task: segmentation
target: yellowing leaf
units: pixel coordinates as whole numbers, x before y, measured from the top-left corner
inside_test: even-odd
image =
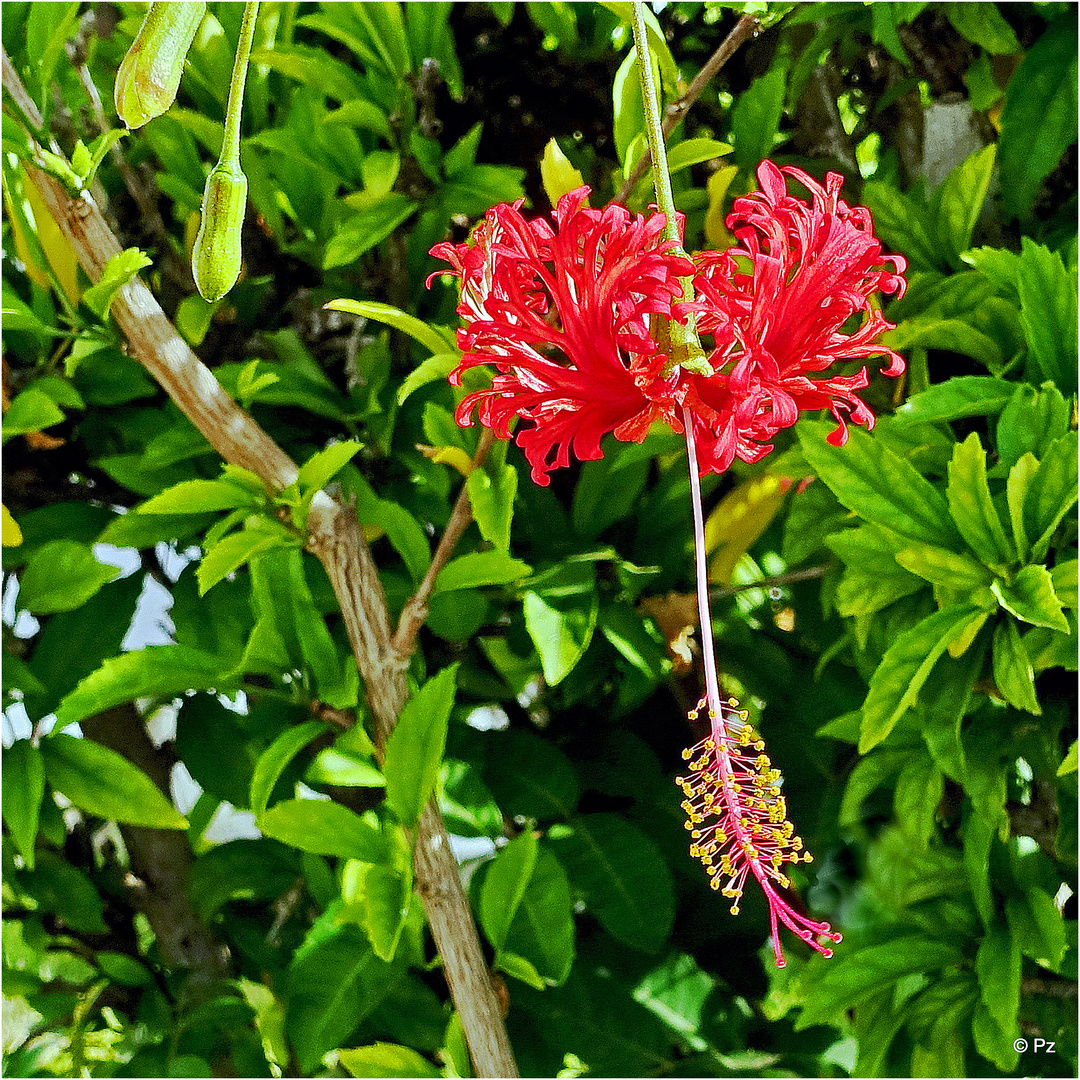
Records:
[[[17,546],[21,544],[23,540],[21,529],[6,506],[0,505],[2,512],[2,546],[6,547]]]
[[[725,225],[724,201],[731,183],[738,171],[738,166],[727,166],[718,170],[709,177],[707,184],[709,203],[704,222],[704,232],[710,247],[716,250],[724,250],[734,245],[734,238]]]
[[[585,183],[581,173],[574,167],[553,138],[547,144],[540,163],[541,177],[544,188],[553,206],[560,197],[581,186]]]
[[[24,186],[26,198],[32,208],[37,236],[46,257],[61,287],[72,303],[78,303],[80,292],[77,275],[78,263],[73,249],[52,216],[34,185],[28,181]]]
[[[714,583],[727,584],[738,561],[765,531],[778,511],[792,482],[791,478],[762,474],[741,484],[722,499],[710,515],[705,525],[706,551],[715,552],[709,563],[709,580]]]
[[[435,447],[418,445],[418,449],[427,457],[437,464],[450,464],[460,472],[463,476],[467,477],[473,469],[473,460],[463,448],[451,446],[443,446]]]

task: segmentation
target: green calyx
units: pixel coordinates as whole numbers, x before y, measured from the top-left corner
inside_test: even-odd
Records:
[[[220,162],[211,172],[207,180],[202,203],[202,218],[192,255],[192,271],[196,286],[204,299],[212,302],[224,296],[239,278],[242,259],[241,232],[246,210],[248,180],[241,170]]]
[[[137,128],[167,111],[175,99],[187,54],[206,10],[206,3],[201,1],[193,3],[152,3],[142,24],[117,73],[114,89],[114,102],[118,116],[129,129]]]

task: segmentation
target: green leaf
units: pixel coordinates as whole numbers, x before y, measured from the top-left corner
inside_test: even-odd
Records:
[[[414,826],[434,790],[446,741],[450,714],[454,702],[457,664],[445,668],[425,683],[406,703],[396,725],[387,742],[383,770],[386,780],[387,802],[401,823],[410,828]]]
[[[847,447],[835,447],[826,442],[828,426],[803,422],[797,429],[804,454],[813,468],[845,506],[867,519],[910,538],[948,549],[956,549],[960,540],[950,518],[945,498],[914,467],[860,429],[850,428]]]
[[[540,820],[567,819],[573,814],[580,796],[578,780],[570,760],[553,744],[531,731],[513,729],[491,736],[491,748],[483,769],[484,780],[504,814]]]
[[[1026,534],[1031,541],[1030,559],[1035,562],[1045,558],[1054,532],[1064,516],[1076,502],[1078,493],[1077,434],[1075,430],[1055,441],[1047,450],[1036,472],[1029,479],[1024,500],[1023,517]]]
[[[960,318],[941,318],[933,316],[909,319],[897,326],[896,330],[889,331],[883,340],[893,349],[907,351],[917,348],[932,349],[955,352],[976,359],[993,372],[1000,372],[1008,358],[1003,353],[999,341]]]
[[[152,265],[152,260],[140,249],[132,247],[112,256],[104,268],[98,281],[82,294],[81,301],[102,320],[107,318],[113,300],[122,287],[127,284],[144,268]]]
[[[324,1054],[340,1045],[376,1007],[391,989],[396,979],[397,971],[378,957],[359,928],[346,923],[326,937],[296,951],[289,967],[285,1031],[298,1056],[300,1069],[307,1074],[318,1071]]]
[[[363,879],[363,904],[365,915],[364,924],[376,953],[380,958],[388,962],[394,958],[405,925],[412,889],[411,878],[390,867],[371,865],[366,868]]]
[[[3,818],[14,841],[28,868],[32,870],[35,865],[35,847],[42,799],[44,795],[44,766],[41,753],[28,739],[19,739],[3,752],[3,762],[6,778],[0,789]]]
[[[57,710],[57,730],[79,721],[113,706],[145,697],[170,699],[193,690],[226,690],[235,685],[236,676],[227,674],[220,659],[201,650],[178,644],[149,647],[110,658],[84,679],[63,699]]]
[[[301,749],[319,735],[326,732],[326,725],[318,721],[308,721],[282,731],[260,756],[253,770],[250,795],[250,806],[257,818],[267,809],[272,792],[285,768]]]
[[[305,779],[311,782],[338,786],[385,787],[385,778],[374,764],[336,747],[329,747],[319,752],[305,774]]]
[[[480,920],[488,939],[498,952],[504,948],[511,924],[523,898],[537,861],[538,842],[534,833],[528,828],[502,848],[487,869],[480,898]]]
[[[323,256],[323,270],[351,264],[367,251],[385,239],[400,225],[415,213],[420,205],[399,192],[388,192],[377,197],[361,210],[346,219],[339,225],[327,244]]]
[[[935,197],[935,235],[948,262],[958,269],[964,268],[959,256],[968,249],[975,226],[986,200],[995,165],[996,145],[990,144],[972,155],[964,162],[952,170]]]
[[[975,1048],[977,1052],[1007,1074],[1015,1070],[1019,1060],[1019,1054],[1014,1041],[1013,1029],[1017,1029],[1015,1024],[1006,1029],[998,1024],[983,1001],[978,1001],[972,1019],[972,1030]]]
[[[516,978],[537,990],[544,990],[547,984],[535,965],[529,960],[517,954],[506,950],[502,950],[496,953],[491,965],[493,971],[501,971]]]
[[[1076,356],[1077,348],[1077,290],[1075,273],[1067,270],[1060,255],[1024,237],[1017,288],[1021,305],[1020,319],[1031,357],[1044,378],[1052,380],[1065,395],[1074,394],[1077,388]]]
[[[691,138],[668,148],[668,159],[669,173],[673,174],[688,167],[720,157],[733,151],[731,146],[711,138]]]
[[[1020,997],[1021,953],[1019,943],[1006,926],[996,922],[989,927],[976,955],[975,968],[979,983],[982,1002],[998,1025],[1006,1031],[1016,1028]]]
[[[1008,83],[1001,118],[999,161],[1004,208],[1007,218],[1029,218],[1042,182],[1058,164],[1064,151],[1076,140],[1077,118],[1077,26],[1068,11],[1051,23],[1024,57]]]
[[[348,299],[333,300],[324,306],[329,310],[342,311],[387,324],[415,339],[437,356],[446,354],[448,350],[456,350],[454,331],[447,329],[437,329],[406,313],[390,305],[373,301],[359,301]]]
[[[999,623],[995,630],[993,642],[993,666],[994,680],[1003,698],[1016,708],[1038,715],[1042,712],[1037,699],[1034,682],[1034,670],[1014,620],[1006,618]]]
[[[540,657],[545,680],[554,687],[568,675],[588,648],[597,620],[599,602],[595,581],[595,564],[588,562],[567,563],[544,581],[542,589],[531,590],[525,593],[523,602],[526,627]]]
[[[736,162],[745,171],[753,171],[762,159],[771,156],[782,116],[786,89],[787,71],[783,65],[777,65],[765,75],[755,79],[748,88],[738,95],[731,115],[731,132]]]
[[[20,607],[36,614],[46,614],[70,611],[79,607],[100,591],[103,586],[119,576],[120,570],[114,566],[101,563],[94,556],[90,546],[73,540],[57,539],[42,545],[31,555],[21,579],[18,599]]]
[[[931,972],[962,964],[965,959],[958,948],[948,943],[913,934],[896,938],[883,944],[852,950],[835,957],[833,962],[818,968],[818,976],[808,983],[801,1002],[802,1010],[796,1022],[796,1030],[802,1030],[820,1023],[830,1023],[847,1009],[864,1001],[880,990],[892,990],[897,981],[906,975]]]
[[[64,421],[66,415],[49,396],[33,385],[23,390],[16,396],[3,416],[2,429],[4,442],[17,435],[40,431]]]
[[[269,531],[259,528],[244,528],[222,538],[208,548],[196,568],[196,573],[200,596],[205,595],[208,590],[255,557],[271,550],[287,546],[292,539],[287,532],[276,529]]]
[[[39,855],[35,873],[19,874],[19,884],[36,900],[39,911],[53,912],[76,932],[87,934],[107,934],[109,929],[103,919],[104,903],[101,894],[88,877],[76,867],[52,851],[44,849]]]
[[[1029,551],[1029,539],[1024,520],[1024,509],[1031,483],[1039,468],[1039,462],[1031,453],[1025,453],[1010,470],[1007,481],[1006,495],[1014,541],[1020,560],[1026,563]]]
[[[404,562],[414,582],[419,583],[423,578],[431,562],[430,546],[425,533],[415,517],[399,504],[390,500],[380,498],[363,480],[353,481],[353,491],[357,499],[357,513],[359,521],[366,526],[376,526],[384,530],[392,545]]]
[[[1011,27],[1005,20],[994,3],[986,3],[974,8],[968,2],[948,2],[943,5],[945,15],[956,30],[964,37],[978,45],[991,55],[1009,55],[1020,51],[1021,47]]]
[[[1047,382],[1040,390],[1025,382],[1018,386],[1003,410],[997,424],[995,432],[999,461],[1009,468],[1027,452],[1041,459],[1053,442],[1068,433],[1071,407],[1056,387]]]
[[[512,965],[511,955],[524,960],[541,979],[560,986],[569,976],[575,953],[574,901],[565,871],[554,855],[545,846],[539,848],[535,864],[507,934],[505,948],[499,953],[504,970],[517,977],[522,977]]]
[[[1055,972],[1059,969],[1067,947],[1067,939],[1065,922],[1051,895],[1040,886],[1031,886],[1022,897],[1012,896],[1006,900],[1006,911],[1009,928],[1024,953],[1043,966]]]
[[[277,803],[257,816],[258,827],[264,834],[290,846],[314,854],[361,860],[370,863],[381,862],[387,858],[386,842],[379,829],[345,806],[330,801],[313,799],[288,799]]]
[[[1015,561],[1015,553],[1005,531],[991,497],[987,477],[985,453],[977,433],[972,432],[964,442],[957,444],[948,467],[947,499],[951,516],[964,539],[982,562],[989,566],[1001,567]]]
[[[518,485],[518,473],[514,466],[506,462],[493,467],[486,463],[482,468],[474,468],[466,480],[473,514],[482,536],[502,552],[508,552],[512,517]]]
[[[340,1050],[337,1055],[339,1064],[353,1077],[395,1078],[420,1078],[437,1077],[441,1075],[431,1062],[409,1047],[383,1042],[378,1042],[371,1045],[353,1049]]]
[[[207,694],[196,694],[185,699],[178,713],[175,745],[177,754],[193,778],[205,790],[241,809],[248,806],[253,757],[248,747],[246,735],[238,722],[237,714],[223,706],[215,697]]]
[[[397,402],[400,406],[415,390],[433,381],[444,380],[461,362],[461,353],[442,352],[423,361],[420,365],[407,375],[397,392]],[[446,350],[446,345],[442,344],[442,349]]]
[[[926,753],[909,760],[898,776],[894,797],[894,806],[896,819],[904,833],[920,846],[925,847],[935,833],[935,816],[944,791],[944,774]]]
[[[390,131],[387,115],[380,108],[370,101],[359,98],[353,100],[349,100],[339,108],[326,113],[322,120],[322,124],[343,124],[372,131],[389,139]]]
[[[903,539],[890,531],[871,524],[864,524],[855,529],[849,529],[827,536],[824,543],[841,557],[846,566],[835,595],[837,610],[841,615],[855,617],[876,612],[898,600],[924,588],[924,578],[906,569],[897,562],[898,553],[908,546]],[[936,552],[944,550],[921,545]]]
[[[203,513],[245,507],[258,507],[260,500],[256,495],[240,486],[225,480],[192,480],[179,483],[159,493],[138,506],[136,512],[140,514],[162,514],[166,515]]]
[[[588,909],[618,941],[647,952],[656,952],[668,939],[674,916],[674,892],[670,872],[652,841],[623,818],[614,814],[600,813],[573,818],[571,833],[553,841],[553,847],[575,890],[581,894]]]
[[[907,570],[932,583],[954,589],[976,589],[990,584],[994,576],[985,566],[965,555],[958,555],[941,548],[923,544],[909,544],[895,554],[896,562]],[[843,610],[842,614],[852,614]]]
[[[501,549],[463,555],[449,561],[436,578],[435,593],[493,585],[509,584],[527,577],[532,569],[522,561],[511,557]]]
[[[253,66],[264,65],[290,78],[295,79],[344,104],[365,97],[363,81],[348,65],[331,57],[324,48],[293,46],[279,46],[274,49],[253,49],[250,60]]]
[[[872,678],[863,711],[859,752],[864,754],[886,738],[901,717],[916,701],[920,690],[934,665],[952,642],[963,634],[976,620],[985,620],[986,613],[969,604],[957,604],[934,613],[900,635],[887,650]]]
[[[331,445],[316,453],[301,466],[298,473],[298,482],[302,490],[321,490],[362,448],[362,443],[355,441],[346,441]]]
[[[1055,594],[1051,576],[1046,567],[1038,563],[1022,568],[1011,583],[999,578],[990,587],[1002,607],[1020,619],[1033,625],[1069,633],[1069,625],[1062,611],[1062,604]]]
[[[895,413],[895,422],[905,424],[948,421],[974,416],[994,416],[1002,410],[1014,393],[1016,385],[999,378],[984,376],[958,376],[933,385],[908,399]]]
[[[118,822],[155,828],[174,829],[186,828],[188,824],[148,776],[116,752],[87,739],[59,733],[43,741],[40,747],[46,775],[51,786],[82,810]]]

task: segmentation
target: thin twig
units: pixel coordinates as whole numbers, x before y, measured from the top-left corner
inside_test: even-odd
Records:
[[[438,574],[446,564],[465,530],[473,519],[467,479],[460,491],[445,529],[434,554],[430,565],[416,592],[404,605],[391,645],[404,662],[412,654],[417,635],[427,616],[429,603]],[[480,467],[485,459],[494,441],[494,437],[489,429],[484,428],[472,462],[472,469]]]
[[[700,96],[708,84],[743,43],[758,32],[760,24],[756,17],[744,14],[718,48],[706,62],[692,81],[686,92],[678,99],[666,108],[662,128],[665,138],[669,135]],[[647,149],[637,163],[629,178],[625,181],[617,194],[609,201],[608,205],[616,203],[623,204],[651,165],[651,154]]]
[[[749,583],[714,589],[710,591],[710,599],[715,600],[726,599],[746,591],[756,589],[769,589],[799,582],[817,579],[823,576],[830,567],[826,564],[816,566],[793,571]]]

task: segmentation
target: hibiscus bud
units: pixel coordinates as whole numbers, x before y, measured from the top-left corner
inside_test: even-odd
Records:
[[[239,168],[220,162],[211,172],[207,180],[202,203],[202,222],[193,248],[192,263],[193,276],[200,295],[212,302],[222,297],[232,288],[239,276],[242,258],[241,231],[246,210],[247,188],[246,176]]]
[[[114,91],[114,101],[118,115],[128,128],[137,128],[168,110],[175,98],[187,53],[206,10],[206,3],[201,1],[192,3],[180,2],[152,3],[139,31],[118,70]]]

